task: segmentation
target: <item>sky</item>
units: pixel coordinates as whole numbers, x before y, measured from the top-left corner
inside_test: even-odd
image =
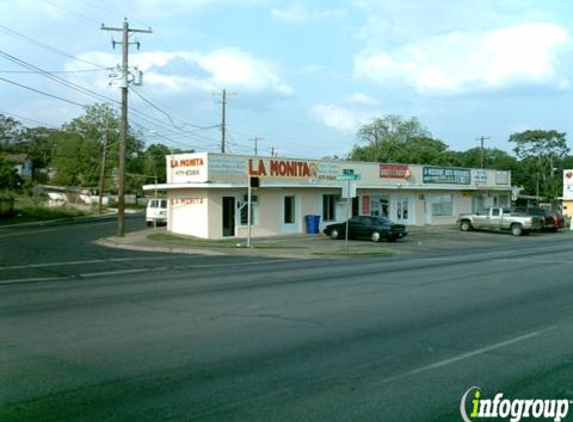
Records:
[[[101,30],[101,25],[120,28],[127,17],[131,29],[150,29],[153,33],[132,33],[130,50],[129,65],[143,72],[143,85],[129,87],[130,123],[149,144],[159,142],[175,148],[220,151],[221,93],[224,88],[228,94],[226,113],[228,153],[252,154],[256,137],[259,153],[304,158],[345,157],[357,142],[356,131],[374,118],[396,113],[406,119],[415,116],[425,128],[456,151],[476,147],[480,136],[488,137],[484,146],[511,151],[510,134],[530,129],[555,130],[572,133],[573,121],[570,117],[573,101],[573,2],[557,0],[265,0],[0,0],[0,114],[14,117],[26,125],[58,127],[83,113],[83,106],[110,100],[116,107],[121,95],[115,71],[121,60],[121,47],[112,48],[112,40],[121,41],[121,33]]]

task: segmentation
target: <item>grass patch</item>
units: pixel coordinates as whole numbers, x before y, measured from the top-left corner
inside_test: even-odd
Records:
[[[20,208],[15,209],[12,215],[4,217],[0,219],[0,225],[6,225],[50,220],[68,218],[73,218],[87,215],[87,213],[70,207],[54,207],[32,206],[25,206]]]
[[[240,246],[236,245],[240,242],[228,240],[210,240],[192,239],[184,238],[172,235],[160,233],[155,233],[147,236],[150,240],[171,244],[187,246],[194,247],[207,247],[228,248],[247,247],[242,245]]]
[[[176,245],[202,248],[206,247],[217,248],[247,248],[245,240],[208,240],[184,238],[179,236],[161,233],[155,233],[147,236],[150,240]],[[293,249],[308,248],[304,245],[288,244],[278,242],[268,243],[262,243],[253,242],[253,248],[258,249]]]
[[[347,249],[340,248],[336,249],[326,249],[318,251],[312,252],[315,255],[329,255],[352,256],[392,256],[397,255],[396,251],[386,248],[349,248]]]

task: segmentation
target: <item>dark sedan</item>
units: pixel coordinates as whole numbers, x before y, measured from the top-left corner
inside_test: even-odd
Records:
[[[371,240],[375,242],[385,239],[388,241],[394,241],[407,235],[406,227],[402,224],[397,224],[386,218],[374,216],[356,216],[348,219],[348,226],[349,230],[348,239],[362,239]],[[327,225],[322,232],[333,239],[341,239],[345,238],[346,222]]]

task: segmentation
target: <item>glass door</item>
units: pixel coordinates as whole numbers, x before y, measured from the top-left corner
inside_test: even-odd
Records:
[[[410,198],[405,196],[403,196],[394,198],[394,215],[390,217],[394,222],[402,224],[409,224],[411,220],[410,209]]]

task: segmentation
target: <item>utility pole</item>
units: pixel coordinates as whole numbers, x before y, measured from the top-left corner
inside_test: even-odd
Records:
[[[119,157],[118,174],[118,209],[117,236],[122,238],[125,234],[125,182],[126,160],[126,145],[128,129],[128,86],[129,82],[128,78],[129,72],[128,66],[129,50],[129,44],[135,44],[139,49],[139,42],[129,43],[129,37],[130,33],[152,33],[151,29],[142,30],[129,28],[129,24],[126,18],[121,28],[101,26],[101,30],[120,32],[122,33],[122,50],[121,81],[120,85],[121,91],[121,108],[120,131]],[[111,41],[114,48],[118,43]]]
[[[104,144],[102,153],[102,157],[100,173],[99,188],[99,194],[98,205],[99,205],[98,212],[101,216],[103,212],[103,194],[105,187],[105,172],[107,152],[109,140],[109,131],[107,123],[106,124],[104,139]]]
[[[484,137],[483,135],[476,140],[480,141],[480,169],[484,169],[484,142],[485,140],[489,140],[492,138],[488,137]]]
[[[264,140],[264,138],[260,138],[255,136],[254,138],[250,139],[250,141],[254,141],[254,155],[257,156],[258,154],[258,141],[263,140]]]
[[[275,148],[273,145],[271,148],[271,157],[274,157],[275,155]]]
[[[233,92],[229,94],[224,88],[221,93],[216,93],[213,95],[221,95],[222,114],[221,127],[221,153],[226,153],[226,113],[227,95],[237,95]]]

